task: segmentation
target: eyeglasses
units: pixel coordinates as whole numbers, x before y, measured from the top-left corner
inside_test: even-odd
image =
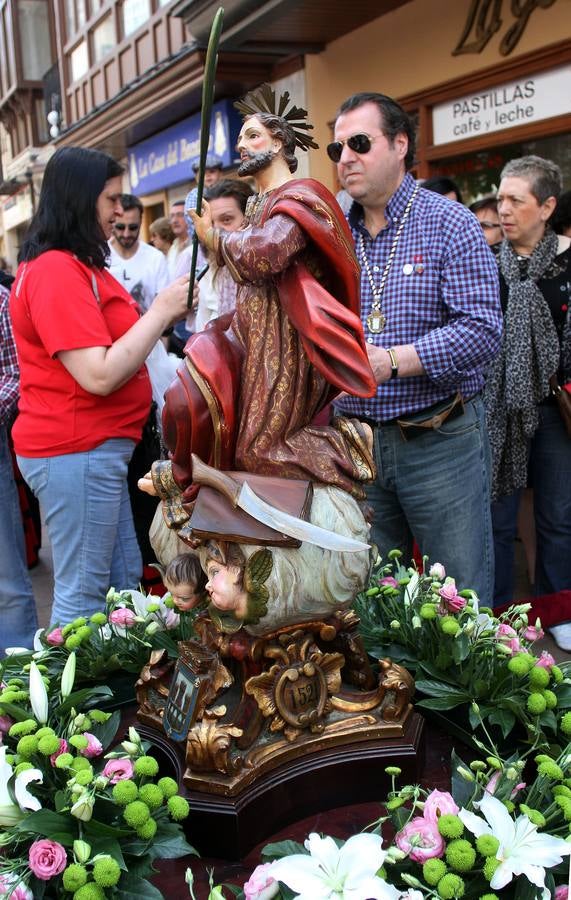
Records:
[[[495,223],[487,221],[480,221],[480,224],[483,230],[489,230],[501,227],[499,223]]]
[[[126,229],[131,232],[138,232],[140,229],[140,225],[134,224],[114,223],[114,227],[116,231],[122,232]]]
[[[372,137],[365,133],[358,133],[351,136],[345,141],[336,141],[329,144],[326,149],[329,157],[334,163],[339,163],[341,156],[345,143],[354,152],[361,155],[366,154],[371,150],[371,146],[378,137]]]

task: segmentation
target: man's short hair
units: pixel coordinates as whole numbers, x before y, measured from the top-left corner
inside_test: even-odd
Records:
[[[483,210],[491,210],[497,213],[497,197],[495,194],[491,194],[476,201],[469,205],[469,210],[474,214]]]
[[[522,178],[528,181],[532,193],[540,205],[552,196],[558,199],[562,191],[563,183],[561,170],[553,161],[534,155],[528,155],[510,161],[505,165],[499,178],[515,177]]]
[[[132,209],[138,209],[142,218],[144,208],[142,203],[138,197],[134,195],[130,194],[122,194],[120,198],[124,213]]]
[[[234,179],[222,179],[204,191],[204,196],[207,201],[220,198],[233,197],[236,201],[240,209],[244,214],[248,199],[254,192],[247,182]]]
[[[371,103],[378,107],[380,118],[380,128],[392,147],[397,135],[404,133],[408,140],[408,149],[404,159],[405,167],[407,171],[412,167],[415,158],[416,138],[414,125],[410,117],[399,103],[386,95],[375,92],[360,92],[353,95],[343,102],[336,114],[335,121],[341,115],[359,108],[367,103]]]
[[[180,206],[185,207],[185,201],[184,199],[180,199],[175,201],[174,200],[171,204],[170,203],[171,207]]]

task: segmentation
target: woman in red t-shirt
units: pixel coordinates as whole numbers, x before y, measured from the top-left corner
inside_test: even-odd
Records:
[[[180,278],[158,294],[148,311],[141,317],[132,298],[105,268],[108,243],[115,217],[121,213],[122,167],[108,155],[94,150],[66,147],[57,150],[46,167],[38,208],[22,247],[10,308],[20,367],[19,415],[12,432],[20,470],[40,502],[52,547],[55,583],[52,622],[66,623],[81,615],[89,615],[103,608],[109,585],[134,589],[141,578],[141,559],[134,530],[126,479],[128,463],[148,415],[152,392],[144,361],[163,331],[185,316],[189,277]]]

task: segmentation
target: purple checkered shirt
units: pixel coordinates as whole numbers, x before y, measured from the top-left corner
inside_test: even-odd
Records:
[[[361,260],[361,314],[367,342],[386,348],[413,343],[426,373],[420,376],[393,379],[379,386],[375,397],[368,399],[346,397],[337,405],[343,413],[384,422],[419,411],[460,391],[466,400],[482,390],[486,366],[499,349],[502,331],[497,264],[484,239],[481,228],[475,216],[460,204],[421,188],[416,197],[401,235],[381,300],[381,308],[388,322],[380,334],[370,334],[366,322],[373,300],[369,279]],[[379,285],[399,221],[415,186],[414,178],[408,173],[386,207],[387,225],[373,240],[364,225],[362,207],[354,201],[348,215],[358,255],[361,233],[375,284]]]
[[[0,285],[0,426],[6,426],[10,424],[16,412],[19,392],[19,370],[16,349],[8,309],[9,292]]]

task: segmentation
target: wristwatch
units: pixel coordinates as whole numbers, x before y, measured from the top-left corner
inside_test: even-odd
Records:
[[[396,351],[392,348],[386,350],[389,355],[391,363],[391,379],[397,378],[398,374],[398,364],[395,352]]]

